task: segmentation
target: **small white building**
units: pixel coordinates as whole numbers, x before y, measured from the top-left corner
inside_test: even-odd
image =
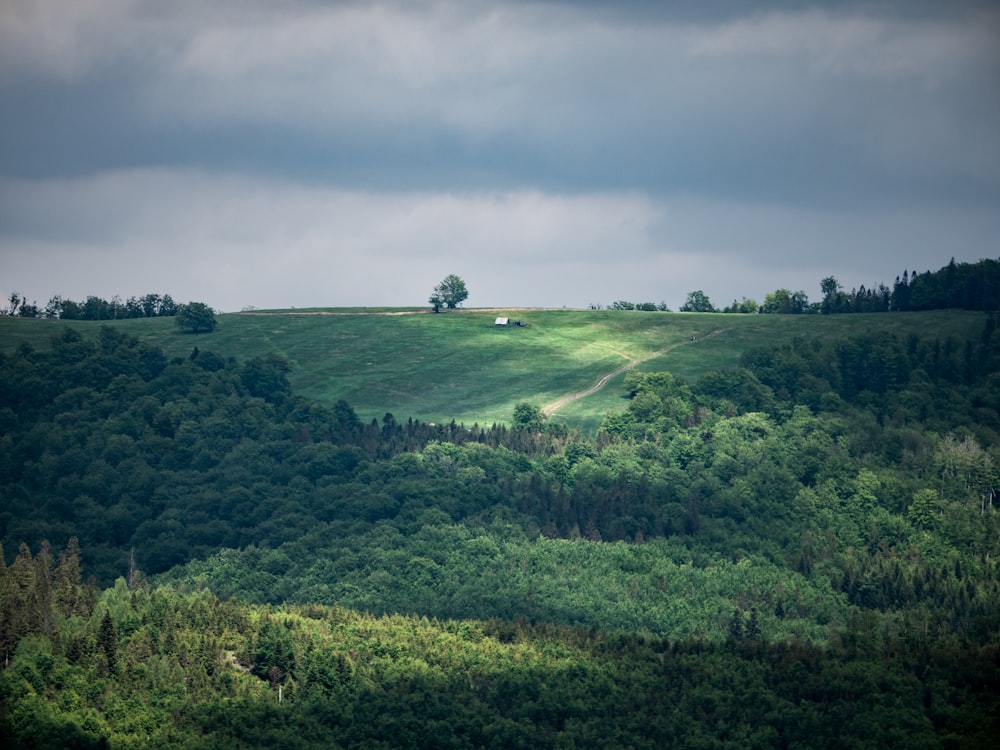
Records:
[[[509,326],[509,317],[497,317],[495,321],[495,326]]]

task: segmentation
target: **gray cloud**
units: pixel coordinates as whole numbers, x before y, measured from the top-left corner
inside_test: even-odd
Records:
[[[890,280],[904,268],[937,268],[953,256],[970,261],[995,255],[1000,195],[1000,16],[988,3],[767,3],[748,13],[742,3],[369,2],[196,2],[11,0],[0,8],[0,134],[11,147],[0,152],[0,284],[29,294],[139,294],[169,282],[176,297],[203,298],[220,307],[325,304],[421,304],[428,288],[447,272],[465,274],[474,304],[582,305],[626,297],[679,304],[688,290],[701,287],[718,302],[783,286],[815,293],[820,276],[835,272],[848,285]]]
[[[432,286],[448,272],[465,277],[473,306],[583,306],[623,299],[669,303],[675,310],[689,290],[702,288],[719,304],[785,287],[817,295],[819,279],[832,272],[848,287],[891,280],[904,269],[938,268],[953,246],[952,229],[962,225],[968,250],[988,257],[1000,227],[996,213],[979,209],[926,211],[823,211],[763,203],[727,202],[692,196],[655,199],[640,193],[568,194],[534,191],[459,193],[363,191],[191,171],[143,170],[101,174],[96,178],[0,184],[0,220],[13,230],[0,241],[6,276],[44,280],[44,290],[71,298],[165,291],[184,298],[205,299],[221,309],[334,305],[422,305]]]

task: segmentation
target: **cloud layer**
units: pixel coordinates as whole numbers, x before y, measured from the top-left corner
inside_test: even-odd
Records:
[[[899,272],[994,256],[1000,220],[1000,16],[987,4],[900,3],[760,6],[750,14],[726,2],[684,4],[493,2],[153,2],[149,0],[12,0],[0,8],[0,134],[8,145],[0,154],[0,286],[32,296],[136,295],[155,290],[229,309],[268,306],[422,304],[435,282],[449,272],[467,279],[470,305],[582,306],[625,298],[680,304],[690,289],[704,289],[718,304],[788,286],[818,296],[818,279],[832,272],[847,285],[891,280]]]

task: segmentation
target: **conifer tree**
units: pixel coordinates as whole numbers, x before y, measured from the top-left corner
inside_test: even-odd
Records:
[[[728,631],[729,630],[729,637],[734,641],[742,641],[744,637],[744,625],[742,612],[739,608],[735,608],[730,619]]]
[[[78,538],[75,536],[70,538],[65,550],[59,553],[57,565],[54,572],[54,582],[53,599],[54,607],[62,616],[67,617],[77,614],[88,614],[84,611],[82,594],[80,590],[81,584],[80,549]]]
[[[39,551],[34,560],[34,585],[32,593],[32,605],[36,613],[39,626],[46,635],[52,635],[54,630],[54,624],[52,620],[53,609],[52,604],[52,582],[53,569],[50,543],[46,540],[41,543]]]
[[[758,617],[758,611],[756,607],[752,607],[750,613],[750,617],[745,630],[745,639],[751,641],[758,641],[762,640],[762,632],[760,628]]]
[[[118,641],[115,625],[109,611],[106,611],[101,621],[98,634],[98,645],[106,658],[109,673],[114,674],[116,669]]]

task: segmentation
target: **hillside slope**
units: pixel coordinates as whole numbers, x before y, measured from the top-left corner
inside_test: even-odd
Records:
[[[296,393],[329,406],[344,398],[363,419],[381,418],[388,411],[398,418],[483,425],[510,421],[515,404],[525,401],[544,406],[589,389],[617,371],[604,388],[559,409],[557,420],[592,433],[608,412],[621,410],[623,368],[633,362],[640,372],[668,370],[692,382],[709,370],[737,366],[741,352],[803,339],[851,336],[874,330],[954,340],[956,347],[978,339],[984,322],[983,313],[957,311],[829,316],[654,313],[617,311],[537,310],[483,311],[474,309],[442,314],[388,314],[414,311],[323,310],[221,315],[215,333],[197,336],[180,332],[170,318],[126,320],[109,324],[174,357],[188,357],[195,348],[242,360],[273,353],[285,358],[291,367],[287,377]],[[12,353],[22,344],[48,349],[51,337],[68,327],[94,339],[105,322],[0,318],[0,352]],[[524,327],[497,328],[492,323],[501,311],[528,324]]]

